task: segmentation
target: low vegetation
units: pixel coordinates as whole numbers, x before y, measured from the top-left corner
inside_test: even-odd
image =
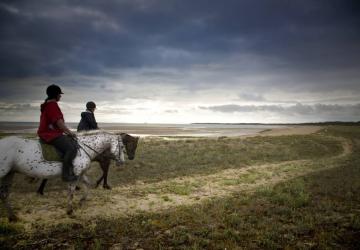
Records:
[[[111,169],[110,182],[115,188],[111,191],[93,190],[92,197],[87,206],[96,205],[95,201],[105,204],[101,208],[110,210],[115,204],[114,197],[126,189],[128,199],[148,199],[158,194],[160,200],[149,200],[151,209],[141,209],[135,204],[126,212],[113,213],[101,216],[106,211],[99,211],[95,217],[56,221],[48,220],[9,224],[6,219],[0,219],[0,244],[2,248],[33,249],[39,248],[58,249],[74,248],[79,249],[232,249],[238,248],[261,249],[285,248],[290,249],[359,249],[360,225],[360,134],[360,126],[328,126],[317,134],[302,136],[257,137],[244,139],[239,138],[167,140],[149,139],[141,140],[135,161],[127,161],[127,167],[120,170]],[[54,207],[64,205],[65,194],[61,181],[52,181],[46,191],[50,194],[44,198],[33,195],[37,185],[24,182],[24,177],[17,176],[14,190],[16,198],[23,192],[35,198],[32,204],[25,204],[24,200],[20,200],[15,204],[17,209],[25,213],[30,212],[47,203],[51,203]],[[100,175],[100,170],[95,166],[89,174],[94,178]],[[91,211],[100,207],[94,206],[76,212]],[[54,198],[53,193],[64,193],[61,197]],[[176,204],[170,207],[160,204]],[[205,190],[210,185],[211,191]],[[177,199],[184,199],[178,204]],[[205,193],[209,198],[203,199]]]

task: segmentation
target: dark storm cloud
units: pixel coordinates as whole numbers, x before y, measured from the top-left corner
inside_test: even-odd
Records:
[[[39,107],[35,107],[30,104],[26,103],[14,103],[8,104],[10,103],[4,103],[0,102],[0,110],[32,110],[34,109],[39,110]]]
[[[30,104],[26,103],[6,103],[0,102],[0,114],[3,115],[8,114],[12,114],[20,112],[24,114],[28,112],[39,111],[39,107],[38,106],[34,106]]]
[[[223,1],[209,1],[201,0],[193,1],[175,0],[171,1],[149,0],[131,0],[127,1],[97,1],[1,1],[0,6],[0,55],[0,77],[57,76],[73,73],[99,76],[108,74],[111,69],[120,71],[129,68],[152,67],[187,67],[198,64],[221,63],[229,57],[246,55],[260,56],[269,61],[271,69],[278,73],[301,71],[304,78],[312,76],[313,72],[359,68],[360,46],[360,17],[358,1],[329,0],[313,1],[282,1],[278,0],[244,1],[231,0]],[[244,72],[253,70],[255,66],[248,62],[234,67]]]

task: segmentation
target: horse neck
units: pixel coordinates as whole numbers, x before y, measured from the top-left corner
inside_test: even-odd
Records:
[[[129,135],[125,133],[121,133],[120,135],[123,143],[126,144],[128,143],[129,137],[128,139]]]
[[[105,150],[110,149],[111,143],[111,139],[110,135],[104,134],[96,134],[92,135],[87,135],[80,138],[79,139],[79,145],[89,154],[92,159],[96,157],[99,154],[103,153]]]

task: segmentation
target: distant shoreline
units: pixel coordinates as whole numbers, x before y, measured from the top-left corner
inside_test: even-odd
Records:
[[[293,126],[302,125],[309,126],[307,125],[315,126],[317,125],[321,126],[328,125],[360,125],[360,121],[354,122],[332,121],[329,121],[325,122],[318,122],[298,123],[190,123],[193,124],[198,124],[196,125],[206,124],[233,125],[262,125],[279,126],[283,126],[281,125],[288,126]]]
[[[145,124],[113,123],[99,123],[99,127],[104,130],[111,132],[122,132],[142,137],[161,137],[166,138],[203,137],[236,137],[269,136],[300,134],[309,134],[314,133],[320,130],[323,124],[313,124],[309,125],[305,124],[271,124],[249,123],[234,124],[226,123],[204,123],[182,124]],[[34,134],[37,130],[38,123],[34,122],[0,122],[0,132],[14,134]],[[68,125],[72,130],[76,130],[77,123],[68,123]]]
[[[181,124],[171,123],[119,123],[99,122],[99,124],[106,126],[120,125],[145,126],[155,126],[153,125],[162,126],[193,125],[241,125],[270,126],[285,126],[308,125],[321,125],[319,126],[326,125],[360,125],[360,121],[326,121],[324,122],[316,122],[294,123],[223,123],[205,122],[185,123]],[[11,124],[19,124],[23,125],[27,124],[31,126],[37,126],[39,122],[19,121],[0,121],[0,125]],[[67,122],[67,124],[76,125],[79,123],[77,122]]]

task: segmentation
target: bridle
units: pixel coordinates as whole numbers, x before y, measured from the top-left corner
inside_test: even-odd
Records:
[[[91,160],[91,158],[90,154],[80,145],[82,144],[91,150],[97,154],[95,155],[100,155],[100,152],[99,152],[90,146],[83,142],[81,142],[75,137],[71,137],[77,144],[78,148],[81,148],[87,155]],[[122,147],[124,148],[124,145],[122,141],[121,137],[120,135],[118,139],[119,155],[119,159],[120,159]],[[115,160],[116,160],[116,157],[109,157],[112,158]]]
[[[123,154],[124,153],[127,151],[125,149],[124,151],[123,148],[125,148],[124,145],[123,140],[122,142],[121,136],[118,136],[118,140],[119,154],[119,160],[121,157],[121,151],[123,150]]]

